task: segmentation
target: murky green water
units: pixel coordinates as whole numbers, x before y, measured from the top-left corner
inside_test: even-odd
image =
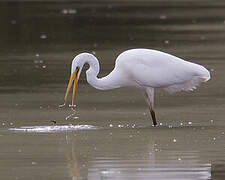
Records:
[[[0,143],[0,179],[8,180],[71,179],[113,179],[117,180],[134,179],[150,179],[193,180],[202,179],[223,180],[225,176],[225,110],[225,86],[224,82],[225,52],[225,3],[221,1],[171,1],[162,0],[158,1],[116,1],[87,1],[15,2],[0,2]],[[70,74],[70,63],[75,55],[85,51],[94,53],[99,58],[101,65],[101,76],[107,75],[113,68],[115,59],[123,50],[140,47],[156,49],[167,52],[203,65],[211,71],[212,79],[193,92],[187,92],[170,95],[163,92],[156,92],[156,112],[160,126],[156,128],[152,127],[148,109],[141,94],[136,90],[125,88],[108,91],[98,91],[88,85],[85,79],[85,70],[82,74],[76,98],[77,107],[74,112],[68,107],[59,107],[63,102],[65,90]],[[52,119],[58,123],[53,127]]]

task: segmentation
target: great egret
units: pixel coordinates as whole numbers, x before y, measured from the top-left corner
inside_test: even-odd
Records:
[[[76,56],[72,61],[71,74],[64,100],[66,101],[69,92],[74,81],[73,93],[72,100],[72,106],[74,103],[75,93],[79,77],[82,69],[85,63],[88,63],[90,67],[86,72],[86,75],[88,83],[95,88],[101,90],[107,90],[126,86],[135,87],[142,91],[149,107],[154,126],[158,125],[157,124],[154,109],[154,90],[159,88],[163,89],[169,92],[175,92],[183,90],[186,91],[195,89],[202,82],[207,82],[210,78],[210,74],[208,70],[202,66],[191,62],[186,61],[174,56],[160,51],[148,49],[133,49],[122,52],[117,58],[115,63],[115,67],[111,73],[104,77],[100,78],[96,77],[99,73],[100,68],[98,59],[93,55],[89,53],[82,53]]]

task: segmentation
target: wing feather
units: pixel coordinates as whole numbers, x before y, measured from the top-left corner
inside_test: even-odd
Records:
[[[168,91],[166,92],[172,93],[182,91],[192,91],[198,87],[196,86],[199,86],[201,82],[205,82],[209,80],[209,78],[205,78],[197,76],[194,76],[191,80],[183,82],[184,83],[179,83],[168,86],[163,88],[163,90]]]
[[[198,64],[192,63],[179,58],[169,54],[154,50],[140,49],[130,50],[126,51],[119,56],[116,62],[116,67],[122,71],[127,75],[129,80],[136,83],[140,86],[156,88],[160,88],[172,93],[172,92],[193,90],[202,82],[208,81],[210,78],[210,74],[208,70],[204,67]]]

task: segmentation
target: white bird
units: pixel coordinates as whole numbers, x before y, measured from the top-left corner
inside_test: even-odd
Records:
[[[177,57],[160,51],[148,49],[132,49],[123,52],[117,57],[113,71],[106,76],[101,78],[96,77],[99,73],[100,68],[98,59],[93,55],[89,53],[82,53],[78,55],[73,59],[71,69],[71,75],[64,99],[66,103],[66,100],[74,80],[73,94],[72,99],[72,106],[74,101],[77,84],[83,67],[85,63],[89,64],[89,68],[86,73],[87,82],[92,86],[97,89],[102,90],[106,90],[128,86],[133,87],[140,89],[143,93],[147,102],[150,111],[154,126],[158,125],[157,124],[154,109],[154,90],[160,88],[169,92],[186,91],[195,89],[202,82],[207,82],[210,78],[210,74],[208,70],[204,67],[195,63],[189,62]]]

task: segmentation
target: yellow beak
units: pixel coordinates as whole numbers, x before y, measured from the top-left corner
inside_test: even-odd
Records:
[[[78,81],[78,74],[79,70],[78,68],[72,73],[74,74],[71,74],[69,82],[67,88],[66,93],[64,99],[65,103],[66,102],[69,92],[72,86],[73,81],[74,81],[73,92],[72,101],[72,105],[74,105],[74,101],[75,97],[76,89]]]

